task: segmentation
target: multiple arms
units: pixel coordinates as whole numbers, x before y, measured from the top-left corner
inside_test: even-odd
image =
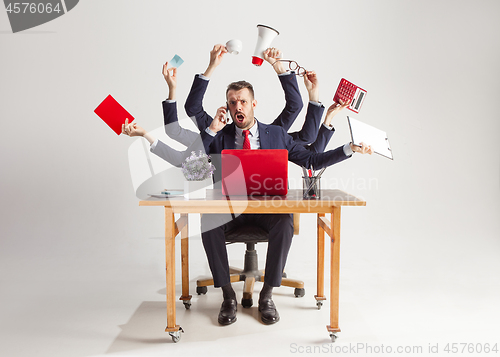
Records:
[[[214,46],[210,53],[209,65],[203,74],[195,76],[191,90],[186,100],[185,107],[186,112],[196,123],[200,131],[204,131],[211,124],[213,119],[203,108],[203,98],[207,88],[209,80],[213,74],[215,70],[221,63],[224,56],[227,52],[225,46],[219,44]],[[264,59],[271,64],[275,64],[273,68],[278,75],[281,84],[284,90],[286,104],[283,110],[273,123],[275,125],[279,125],[288,130],[291,126],[301,110],[303,106],[302,101],[295,76],[286,74],[286,70],[282,62],[275,63],[278,57],[281,56],[281,51],[272,47],[264,52]]]
[[[308,71],[304,76],[304,83],[308,92],[310,102],[307,115],[301,131],[290,134],[295,144],[302,145],[312,144],[306,147],[307,151],[314,153],[322,153],[334,132],[330,129],[332,118],[350,103],[334,103],[328,108],[323,125],[318,131],[319,124],[324,108],[319,102],[319,94],[317,73]],[[213,133],[219,132],[226,124],[226,107],[219,107],[214,119],[203,110],[202,100],[208,84],[208,80],[219,65],[227,51],[225,46],[218,44],[210,52],[210,59],[209,64],[203,75],[196,76],[192,88],[185,105],[186,113],[195,118],[199,129],[203,132],[208,126]],[[286,132],[302,109],[302,102],[295,75],[286,75],[286,70],[283,62],[277,61],[281,56],[281,51],[271,47],[264,52],[264,58],[273,68],[278,75],[284,90],[286,102],[286,106],[278,117],[272,124],[283,127]],[[165,130],[168,135],[187,146],[194,143],[200,135],[179,126],[177,117],[176,104],[177,68],[168,68],[168,61],[163,66],[162,72],[169,89],[167,100],[163,102]],[[136,123],[129,123],[127,119],[122,128],[122,133],[131,136],[143,136],[152,146],[157,140]],[[372,148],[363,144],[361,147],[350,144],[351,152],[372,153]],[[315,110],[311,110],[311,106],[316,106]]]

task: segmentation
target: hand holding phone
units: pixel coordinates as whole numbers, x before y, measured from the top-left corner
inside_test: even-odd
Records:
[[[227,116],[227,107],[222,107],[218,108],[213,120],[209,127],[209,128],[212,132],[216,133],[224,128],[227,123],[226,114]]]

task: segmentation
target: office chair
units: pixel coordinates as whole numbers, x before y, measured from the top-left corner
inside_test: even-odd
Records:
[[[241,243],[246,243],[246,249],[244,259],[244,267],[241,269],[230,267],[230,279],[231,283],[240,281],[244,281],[243,297],[241,301],[241,305],[246,308],[250,308],[253,304],[252,296],[255,281],[264,281],[265,272],[258,269],[258,263],[257,252],[255,248],[256,243],[267,242],[268,233],[260,228],[255,226],[248,225],[239,227],[227,233],[226,234],[226,244]],[[303,281],[287,278],[286,273],[283,273],[283,277],[281,285],[295,288],[294,293],[295,297],[303,297],[305,293],[304,285]],[[196,290],[199,295],[208,293],[207,287],[214,284],[213,279],[209,278],[197,280],[197,286]],[[300,214],[293,213],[294,235],[299,234],[299,224]]]

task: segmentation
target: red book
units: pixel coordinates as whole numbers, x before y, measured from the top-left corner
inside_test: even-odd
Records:
[[[94,111],[117,135],[120,135],[122,131],[122,124],[124,124],[127,117],[130,124],[135,118],[128,112],[109,94]]]

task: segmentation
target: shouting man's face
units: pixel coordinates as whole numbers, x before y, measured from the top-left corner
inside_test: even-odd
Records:
[[[234,90],[229,90],[227,93],[227,103],[232,119],[237,127],[244,130],[251,128],[253,125],[255,120],[254,117],[254,109],[257,105],[257,101],[253,97],[251,93],[247,88],[244,88],[238,91]]]

